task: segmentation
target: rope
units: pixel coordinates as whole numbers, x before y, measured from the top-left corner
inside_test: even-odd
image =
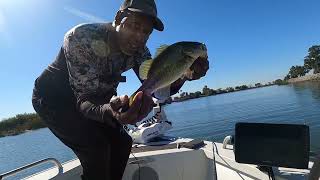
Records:
[[[141,179],[141,174],[140,167],[141,169],[140,164],[138,160],[135,156],[134,153],[131,152],[131,153],[135,159],[138,165],[139,169],[138,174],[139,172],[139,180]]]

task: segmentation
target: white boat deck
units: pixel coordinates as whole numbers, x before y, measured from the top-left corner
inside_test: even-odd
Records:
[[[232,146],[227,146],[227,149],[223,149],[221,143],[214,143],[205,141],[205,146],[197,150],[182,148],[166,149],[135,153],[131,154],[123,178],[125,180],[137,180],[140,175],[140,180],[150,180],[154,179],[165,180],[194,180],[196,179],[211,180],[215,179],[215,172],[217,175],[217,180],[244,180],[269,179],[268,174],[262,172],[254,165],[235,163]],[[63,164],[63,174],[58,175],[58,168],[53,168],[39,173],[25,179],[40,180],[48,179],[71,180],[81,180],[80,176],[82,169],[79,160],[75,159],[67,162]],[[277,180],[280,179],[306,179],[310,169],[302,170],[298,169],[278,168],[273,168]],[[178,139],[169,144],[188,142],[193,139]],[[149,145],[154,145],[163,143],[165,142],[156,142]],[[216,171],[214,170],[214,156],[217,163],[215,163]],[[215,152],[213,157],[213,145]],[[313,164],[309,163],[309,169]]]

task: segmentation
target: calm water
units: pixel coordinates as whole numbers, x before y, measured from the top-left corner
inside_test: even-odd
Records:
[[[173,128],[168,134],[174,136],[183,137],[200,138],[208,140],[221,141],[227,135],[233,134],[233,130],[235,122],[262,122],[308,124],[310,126],[311,140],[311,149],[315,151],[320,151],[320,144],[319,140],[320,136],[320,82],[313,82],[284,86],[275,86],[244,91],[191,100],[180,103],[175,103],[165,107],[168,118],[174,123]],[[62,162],[75,158],[71,150],[66,147],[47,129],[41,129],[36,131],[26,133],[21,135],[10,137],[0,138],[0,174],[7,171],[43,158],[52,157],[56,158]],[[24,175],[32,173],[31,171],[14,178],[18,178]],[[40,168],[49,167],[46,166]]]

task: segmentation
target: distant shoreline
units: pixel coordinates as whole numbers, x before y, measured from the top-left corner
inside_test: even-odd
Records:
[[[36,113],[26,113],[24,114],[19,114],[14,117],[9,118],[4,120],[0,122],[0,138],[2,137],[19,135],[20,134],[30,131],[46,127],[46,126],[44,123]]]
[[[12,130],[11,132],[6,132],[6,134],[1,136],[0,137],[0,138],[12,136],[15,136],[29,132],[31,132],[35,130],[39,130],[38,129],[28,130],[29,129],[22,131],[16,131]],[[38,128],[41,129],[46,127],[41,127],[43,128]]]
[[[320,73],[316,73],[318,74],[313,74],[300,77],[294,78],[288,80],[288,83],[295,83],[309,81],[320,81]]]
[[[209,95],[205,95],[201,94],[198,96],[193,96],[187,95],[189,96],[180,97],[179,99],[175,99],[173,100],[169,103],[166,104],[175,103],[177,103],[193,99],[196,99],[206,97],[219,95],[224,94],[237,92],[253,89],[268,87],[273,86],[278,84],[267,84],[269,85],[265,85],[250,87],[248,87],[244,89],[235,89],[231,91],[223,91],[213,94]]]

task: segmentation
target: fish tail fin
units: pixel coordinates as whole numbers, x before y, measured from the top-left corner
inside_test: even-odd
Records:
[[[125,105],[121,108],[121,112],[126,112],[132,104],[135,98],[138,91],[136,91],[136,92],[132,94],[129,98],[129,103]]]
[[[132,94],[129,99],[129,108],[131,106],[135,98],[136,98],[137,92],[136,92]]]
[[[130,96],[129,101],[129,108],[131,106],[134,100],[135,99],[138,92],[143,90],[145,86],[146,82],[145,84],[146,81],[144,81],[140,87],[139,87],[137,91],[136,91]]]

